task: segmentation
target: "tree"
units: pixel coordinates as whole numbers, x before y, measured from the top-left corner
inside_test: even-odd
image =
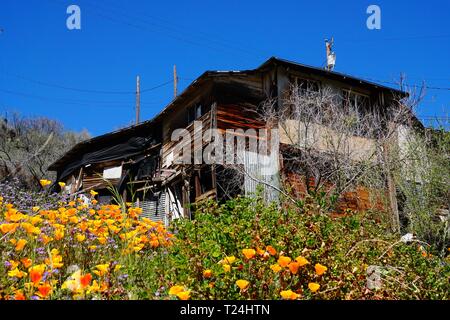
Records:
[[[79,133],[71,131],[64,130],[62,124],[54,120],[43,117],[24,117],[16,113],[10,116],[0,120],[0,180],[7,180],[13,177],[17,177],[22,184],[29,187],[33,187],[39,186],[39,180],[45,177],[47,178],[53,175],[47,169],[50,164],[61,156],[73,146],[77,143],[90,137],[86,130]]]

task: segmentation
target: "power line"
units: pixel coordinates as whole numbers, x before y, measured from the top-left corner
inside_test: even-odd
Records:
[[[429,86],[425,85],[409,84],[406,83],[405,85],[410,87],[417,88],[423,88],[431,90],[450,90],[450,87],[445,87]],[[399,85],[399,83],[392,81],[382,80],[371,78],[372,77],[358,76],[361,77],[363,79],[374,82],[382,83],[387,84]]]
[[[172,83],[173,80],[168,80],[168,81],[156,86],[149,88],[141,90],[140,91],[141,93],[146,92],[152,91],[165,86],[171,83]]]
[[[26,81],[44,86],[49,87],[57,88],[71,91],[80,92],[99,94],[107,94],[128,95],[133,95],[137,92],[133,91],[115,91],[97,90],[81,88],[72,87],[56,84],[34,79],[21,75],[8,72],[4,72],[4,74],[18,78]],[[169,84],[173,80],[170,80],[163,83],[150,88],[144,89],[140,92],[146,92],[150,91],[155,90]]]
[[[341,43],[353,43],[357,44],[364,43],[376,42],[391,41],[403,41],[410,40],[431,39],[437,39],[450,38],[450,35],[444,35],[446,34],[442,35],[426,35],[406,36],[390,37],[375,39],[358,39],[340,38],[339,41]]]
[[[86,3],[85,5],[89,6],[95,14],[108,20],[119,23],[142,30],[147,31],[159,32],[170,38],[196,46],[207,48],[218,51],[222,51],[226,49],[233,51],[239,51],[253,57],[261,56],[255,52],[248,50],[239,46],[232,46],[225,44],[218,43],[217,39],[207,38],[205,42],[199,39],[191,40],[195,37],[192,37],[191,33],[185,31],[185,27],[181,28],[177,30],[173,28],[173,24],[171,27],[163,26],[135,15],[131,15],[124,12],[124,9],[114,11],[109,4],[104,7],[99,6],[92,3]],[[166,30],[161,30],[155,29],[155,26],[161,28]],[[180,34],[188,35],[188,37],[184,36],[180,36]],[[140,21],[140,24],[137,24],[136,21]],[[110,14],[105,14],[107,10]]]
[[[101,101],[81,100],[61,99],[57,98],[53,98],[21,92],[5,89],[0,89],[0,91],[8,94],[30,98],[45,101],[51,102],[55,102],[65,104],[84,106],[92,106],[93,104],[97,107],[124,107],[129,108],[128,104],[132,106],[132,103],[125,102],[109,101]],[[140,105],[150,106],[150,103]],[[161,102],[154,102],[154,104],[158,104]]]

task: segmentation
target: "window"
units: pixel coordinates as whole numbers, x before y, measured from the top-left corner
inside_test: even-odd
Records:
[[[320,90],[320,85],[319,81],[309,79],[297,78],[299,77],[294,77],[292,83],[294,85],[298,87],[299,94],[303,94],[301,95],[312,93],[318,93]]]
[[[357,110],[359,113],[364,111],[368,109],[370,103],[370,99],[369,96],[362,94],[353,92],[349,90],[343,90],[343,105],[346,110]]]
[[[197,104],[193,106],[191,106],[188,110],[188,117],[187,122],[188,120],[188,125],[202,116],[202,114],[203,108],[201,104]]]

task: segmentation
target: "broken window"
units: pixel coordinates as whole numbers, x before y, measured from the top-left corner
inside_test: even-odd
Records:
[[[367,95],[343,89],[342,94],[342,103],[344,111],[347,115],[348,119],[348,123],[352,124],[354,134],[359,136],[362,135],[364,136],[370,133],[368,131],[369,127],[367,123],[368,120],[366,116],[371,112],[370,105],[370,97]]]
[[[299,94],[301,95],[317,93],[320,91],[320,85],[319,81],[314,80],[310,79],[305,79],[297,77],[294,77],[292,83],[297,89]]]
[[[188,117],[187,122],[188,126],[190,124],[194,121],[200,118],[203,114],[203,109],[202,104],[196,104],[188,108]]]
[[[370,99],[368,95],[366,95],[350,91],[351,90],[343,90],[343,107],[347,110],[354,110],[358,112],[358,113],[362,113],[367,110],[370,104]]]

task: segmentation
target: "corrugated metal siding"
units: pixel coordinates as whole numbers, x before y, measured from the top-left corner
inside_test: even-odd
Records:
[[[268,162],[270,156],[258,154],[254,152],[245,151],[244,154],[244,169],[246,173],[244,176],[244,187],[245,193],[248,197],[256,192],[258,185],[262,187],[264,199],[269,202],[278,200],[279,192],[272,187],[266,185],[266,183],[279,188],[280,184],[279,178],[278,161],[274,161]],[[268,170],[268,166],[262,164],[267,162],[271,170]],[[269,171],[274,172],[274,174],[265,174]],[[274,158],[278,160],[278,157]]]
[[[142,216],[151,219],[152,221],[165,223],[163,224],[168,225],[168,218],[165,211],[165,192],[159,192],[159,193],[145,200],[139,202],[139,207],[143,209]]]

